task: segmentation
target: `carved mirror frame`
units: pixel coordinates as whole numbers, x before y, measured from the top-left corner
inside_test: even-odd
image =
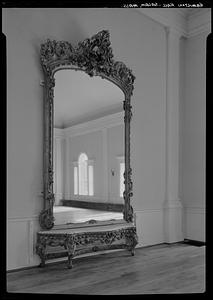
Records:
[[[130,123],[132,115],[131,97],[133,90],[133,85],[135,78],[130,69],[128,69],[124,63],[113,59],[111,44],[109,38],[109,31],[103,30],[90,38],[86,39],[82,42],[78,43],[77,47],[73,47],[68,41],[57,41],[48,39],[45,43],[41,44],[40,55],[41,63],[44,74],[44,150],[43,173],[43,179],[44,189],[43,193],[44,199],[44,206],[39,216],[39,222],[42,229],[47,230],[51,229],[54,225],[53,206],[54,202],[53,185],[53,131],[54,125],[53,121],[54,113],[54,92],[55,80],[54,76],[55,72],[65,69],[70,69],[84,71],[90,76],[99,76],[110,81],[115,84],[123,91],[125,98],[123,102],[125,130],[125,166],[124,179],[125,189],[123,194],[124,204],[123,219],[127,222],[133,222],[133,210],[129,200],[132,195],[132,182],[131,178],[132,170],[130,166]]]

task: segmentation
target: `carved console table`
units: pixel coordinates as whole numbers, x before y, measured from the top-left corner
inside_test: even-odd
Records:
[[[79,255],[91,252],[116,249],[126,249],[130,251],[133,256],[134,254],[134,249],[138,242],[136,232],[136,227],[132,224],[127,224],[89,227],[84,228],[66,229],[61,230],[59,229],[54,229],[46,231],[41,231],[37,233],[37,239],[36,252],[39,256],[41,260],[40,266],[43,267],[45,266],[45,261],[51,259],[63,257],[68,257],[68,268],[72,268],[72,262],[73,258]]]

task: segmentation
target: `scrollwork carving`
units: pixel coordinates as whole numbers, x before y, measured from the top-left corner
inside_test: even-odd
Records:
[[[56,67],[62,66],[64,62],[72,64],[83,70],[91,76],[98,75],[105,75],[120,82],[123,87],[128,93],[130,95],[132,94],[135,77],[130,69],[122,62],[118,61],[114,61],[113,56],[111,45],[109,38],[109,32],[106,30],[102,30],[95,35],[90,38],[86,39],[82,42],[79,42],[77,47],[73,47],[70,43],[62,41],[50,40],[49,38],[45,43],[41,45],[41,49],[40,53],[42,66],[43,66],[46,73],[53,72]]]
[[[124,121],[126,122],[130,122],[132,117],[132,107],[130,103],[126,101],[124,101],[124,105],[123,105],[125,112]]]
[[[81,67],[85,68],[85,72],[86,72],[91,76],[93,76],[95,72],[104,73],[107,75],[110,75],[110,71],[112,67],[113,63],[112,57],[113,59],[112,49],[110,46],[109,36],[109,32],[105,30],[100,32],[95,35],[90,39],[87,39],[82,42],[78,44],[78,48],[76,49],[77,59],[77,63],[79,67]]]
[[[42,229],[51,229],[54,225],[54,219],[53,215],[51,211],[51,208],[46,209],[42,210],[39,216],[39,223]],[[50,204],[51,206],[51,201]]]
[[[97,223],[97,221],[93,219],[92,219],[88,221],[89,224],[93,224]]]

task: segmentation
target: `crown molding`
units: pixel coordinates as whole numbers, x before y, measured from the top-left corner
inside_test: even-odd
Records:
[[[193,10],[191,14],[188,16],[187,27],[187,37],[189,38],[204,32],[206,32],[209,34],[211,31],[211,9],[209,8],[204,8],[200,9],[197,9]]]
[[[54,128],[54,137],[57,138],[65,138],[64,130],[59,128]]]
[[[109,128],[118,126],[124,124],[124,111],[112,114],[96,119],[86,122],[82,123],[62,129],[58,128],[54,128],[54,137],[59,139],[66,138],[68,134],[68,136],[73,136],[90,133],[93,132],[98,131]]]
[[[182,11],[180,12],[178,8],[134,8],[137,10],[141,13],[149,17],[155,21],[167,28],[169,27],[180,34],[182,36],[187,36],[187,20],[185,16]]]
[[[188,15],[191,14],[192,10],[195,10],[192,8],[178,8],[178,11],[177,12],[179,13],[186,18],[187,18]]]
[[[66,137],[70,137],[87,134],[90,133],[103,130],[104,129],[118,126],[124,124],[124,113],[123,111],[118,113],[113,114],[100,118],[83,123],[76,125],[63,129],[64,133]]]
[[[204,13],[208,11],[210,12],[210,8],[197,8],[195,9],[191,9],[190,14],[187,15],[188,18],[196,17],[203,14]]]
[[[173,32],[177,32],[179,35],[184,37],[189,38],[196,35],[206,31],[210,33],[211,31],[211,26],[210,22],[211,16],[211,8],[192,8],[194,9],[186,8],[134,8],[134,9],[147,16],[153,20],[159,23],[165,27],[173,30]]]

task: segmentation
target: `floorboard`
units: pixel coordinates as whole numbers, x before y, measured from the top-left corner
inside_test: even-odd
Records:
[[[126,251],[112,252],[93,256],[74,259],[73,269],[66,269],[66,262],[62,262],[55,264],[50,264],[43,268],[33,268],[15,272],[7,273],[7,292],[26,293],[70,294],[98,295],[141,294],[159,294],[182,293],[201,293],[205,292],[205,246],[199,247],[178,243],[170,245],[165,244],[149,247],[137,248],[133,257]]]

